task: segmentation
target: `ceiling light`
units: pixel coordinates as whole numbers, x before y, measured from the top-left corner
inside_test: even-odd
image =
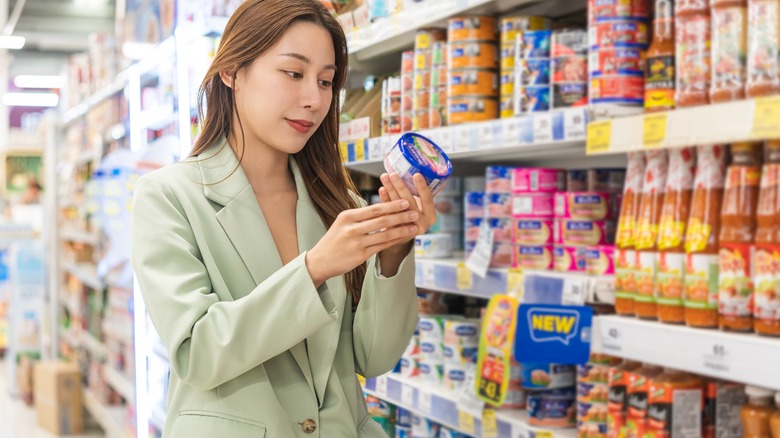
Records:
[[[59,95],[52,93],[5,93],[2,98],[2,102],[7,106],[34,107],[57,107],[59,100]]]
[[[51,89],[60,89],[64,87],[67,82],[64,76],[29,75],[19,75],[14,78],[14,85],[19,88]]]
[[[12,49],[17,50],[22,48],[25,44],[25,38],[17,36],[0,36],[0,49]]]

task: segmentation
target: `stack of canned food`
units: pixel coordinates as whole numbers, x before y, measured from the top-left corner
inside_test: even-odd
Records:
[[[431,105],[432,83],[431,79],[434,73],[434,44],[442,42],[446,42],[447,33],[444,29],[433,28],[429,29],[422,29],[417,32],[415,42],[414,68],[413,73],[413,115],[412,120],[413,130],[430,129],[430,113]],[[439,54],[439,65],[440,63],[441,55]]]
[[[502,118],[513,117],[516,113],[516,104],[522,85],[516,83],[517,71],[524,64],[517,49],[518,37],[521,41],[524,32],[549,29],[551,23],[549,19],[543,17],[527,16],[511,16],[501,18],[499,22],[501,49],[501,56],[500,63],[501,67],[500,86],[500,113]]]

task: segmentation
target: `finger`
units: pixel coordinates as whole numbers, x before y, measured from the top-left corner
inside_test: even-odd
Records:
[[[385,187],[380,187],[379,190],[379,194],[380,198],[383,203],[387,203],[391,202],[391,200],[387,190]]]
[[[419,198],[424,209],[434,209],[434,204],[433,195],[423,176],[419,174],[414,175],[413,181],[417,189]]]
[[[398,193],[393,183],[389,174],[382,174],[384,175],[380,178],[389,195],[391,200],[401,199],[401,197]]]
[[[393,186],[401,199],[407,200],[414,209],[417,209],[415,200],[414,196],[399,175],[394,173],[389,176]]]
[[[405,224],[412,225],[420,217],[418,212],[410,210],[409,210],[398,213],[390,214],[360,222],[356,229],[357,232],[361,234],[367,234]]]
[[[404,239],[408,240],[414,237],[418,231],[418,227],[416,225],[410,224],[412,225],[390,228],[380,232],[367,235],[363,237],[362,244],[367,248],[393,241],[400,239]]]
[[[409,242],[410,238],[400,238],[395,240],[394,240],[372,246],[368,248],[369,253],[372,255],[376,254],[384,250],[403,243]]]
[[[411,204],[406,200],[398,200],[393,202],[370,205],[365,207],[348,210],[348,218],[352,221],[357,222],[361,222],[378,217],[407,210]]]

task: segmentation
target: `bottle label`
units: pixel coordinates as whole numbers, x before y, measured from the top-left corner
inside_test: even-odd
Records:
[[[675,305],[682,306],[683,291],[684,287],[685,257],[685,253],[674,253],[660,252],[658,256],[658,266],[656,295],[658,304],[667,305]]]
[[[633,298],[636,287],[634,271],[636,264],[636,250],[616,249],[615,269],[616,273],[615,278],[616,296],[622,298]]]
[[[719,256],[706,254],[686,254],[686,268],[684,281],[685,287],[685,307],[689,308],[710,310],[717,309]]]
[[[780,13],[780,6],[777,2],[767,1],[752,1],[750,5],[750,24],[748,28],[749,50],[747,61],[748,74],[752,82],[775,82],[780,72],[780,59],[776,55],[780,49],[780,26],[778,26],[777,18]]]
[[[660,221],[658,240],[658,249],[674,248],[679,246],[683,240],[685,229],[685,222],[681,221],[675,221],[675,216],[663,216]]]
[[[727,8],[713,8],[712,23],[713,29],[712,41],[713,89],[742,90],[745,82],[746,40],[746,27],[747,15],[745,7],[731,7]]]
[[[775,321],[780,320],[780,245],[757,244],[755,249],[754,268],[754,272],[753,281],[755,286],[754,297],[754,314],[756,318]]]
[[[646,109],[666,109],[675,107],[675,57],[672,55],[649,58],[646,61],[645,105]]]
[[[710,20],[708,15],[700,14],[686,17],[678,17],[675,28],[676,35],[677,86],[678,92],[688,92],[692,91],[703,92],[709,91],[710,66]]]
[[[653,302],[655,298],[656,272],[656,261],[657,253],[653,251],[638,251],[637,259],[638,261],[636,272],[636,289],[637,293],[635,297],[635,301],[644,302]]]
[[[729,316],[748,316],[752,315],[753,299],[753,284],[750,265],[752,245],[748,244],[740,244],[722,243],[719,254],[719,314]]]
[[[709,224],[702,222],[700,218],[692,218],[689,220],[685,243],[685,249],[687,253],[703,251],[707,246],[707,244],[712,234],[712,228]]]

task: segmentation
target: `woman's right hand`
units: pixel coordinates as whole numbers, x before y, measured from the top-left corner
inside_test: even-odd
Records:
[[[419,216],[417,212],[411,209],[408,200],[398,200],[393,202],[377,204],[355,209],[346,210],[339,214],[331,227],[315,246],[306,254],[306,264],[316,288],[330,278],[344,274],[352,270],[380,251],[411,239],[417,234],[418,229],[415,223]]]

